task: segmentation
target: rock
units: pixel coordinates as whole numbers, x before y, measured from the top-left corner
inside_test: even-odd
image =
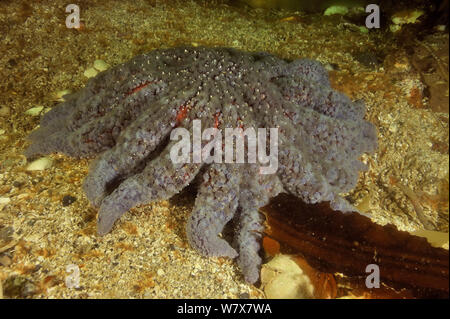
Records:
[[[43,157],[41,158],[36,160],[31,163],[27,166],[26,170],[30,171],[43,170],[51,167],[53,162],[52,159],[51,159],[47,157]]]
[[[10,115],[10,108],[6,106],[0,106],[0,117],[6,117]]]
[[[37,106],[32,108],[31,108],[26,111],[25,114],[33,116],[37,116],[41,113],[44,108],[44,106]]]
[[[411,234],[422,237],[425,237],[430,244],[434,247],[438,247],[443,248],[448,250],[449,248],[449,233],[436,231],[426,230],[418,230],[411,233]]]
[[[11,241],[13,238],[14,231],[13,227],[9,226],[10,227],[5,227],[0,229],[0,241],[7,242]]]
[[[54,93],[53,94],[53,99],[56,101],[61,101],[61,102],[65,101],[65,96],[70,94],[73,92],[69,89],[65,89],[63,90],[58,91]]]
[[[3,292],[4,296],[12,298],[24,298],[32,296],[36,291],[36,286],[28,279],[21,276],[12,276],[8,278],[3,282]]]
[[[23,181],[19,181],[15,180],[17,181],[13,181],[13,186],[17,188],[19,188],[25,184]]]
[[[12,262],[11,258],[6,255],[1,255],[0,258],[0,264],[3,266],[8,267]]]
[[[399,31],[402,27],[402,25],[407,24],[413,24],[417,22],[418,22],[419,17],[421,17],[424,13],[424,11],[420,10],[414,10],[410,9],[408,10],[403,10],[392,15],[391,18],[392,23],[390,26],[390,31],[394,33]]]
[[[369,33],[369,29],[364,26],[360,26],[359,29],[360,32],[364,34],[368,34]]]
[[[239,296],[239,299],[249,299],[250,297],[249,293],[245,292],[243,294],[242,292]]]
[[[324,15],[327,16],[339,14],[337,15],[346,15],[349,11],[347,7],[342,5],[335,5],[329,7],[324,11]]]
[[[106,70],[110,67],[105,61],[101,60],[95,60],[93,65],[95,69],[101,72],[101,71],[105,71]]]
[[[261,279],[262,287],[268,299],[299,299],[314,298],[314,287],[309,278],[298,265],[296,262],[286,255],[277,255],[268,263],[262,266],[261,273]]]
[[[355,54],[354,57],[355,59],[367,68],[372,69],[374,69],[382,64],[380,60],[377,56],[375,52],[367,51],[365,52],[360,52]]]
[[[10,198],[6,197],[0,197],[0,211],[11,201]]]
[[[17,61],[14,59],[12,58],[8,60],[8,64],[10,67],[14,67],[17,66]]]
[[[395,25],[409,24],[413,24],[417,22],[418,18],[422,16],[425,12],[421,10],[403,10],[392,15],[391,20]]]
[[[76,201],[77,199],[78,198],[68,195],[67,195],[63,197],[62,201],[62,205],[65,207],[70,205]]]
[[[160,269],[157,270],[157,275],[159,276],[163,276],[165,274],[164,270],[160,268]]]
[[[389,26],[391,32],[394,33],[395,33],[401,30],[401,26],[399,25],[391,24],[390,27]]]
[[[85,70],[84,75],[85,76],[88,78],[90,78],[95,77],[98,73],[98,72],[95,68],[91,67],[93,68],[89,68]]]

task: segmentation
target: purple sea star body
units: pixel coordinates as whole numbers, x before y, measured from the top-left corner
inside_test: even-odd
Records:
[[[348,97],[331,89],[326,70],[318,62],[305,59],[289,62],[266,53],[250,53],[228,48],[202,48],[181,47],[152,51],[101,73],[89,81],[85,87],[42,117],[40,128],[30,134],[31,144],[25,153],[27,157],[57,152],[76,157],[96,157],[82,186],[92,205],[99,207],[98,222],[98,233],[102,235],[110,231],[118,218],[134,206],[172,197],[192,182],[196,176],[200,176],[200,184],[193,211],[187,222],[186,233],[191,246],[204,255],[236,258],[246,280],[252,283],[258,280],[261,261],[259,253],[261,235],[263,228],[258,209],[280,192],[289,192],[309,203],[329,201],[333,208],[348,212],[353,208],[337,194],[351,190],[356,184],[359,171],[366,168],[359,160],[361,153],[373,151],[376,146],[376,132],[374,126],[363,119],[365,109],[363,103],[351,101]],[[230,163],[173,163],[170,158],[170,150],[174,142],[169,140],[170,132],[179,126],[190,130],[195,119],[201,120],[202,127],[228,127],[279,128],[278,155],[279,166],[275,174],[260,174],[259,163],[234,164]],[[232,219],[234,227],[234,239],[230,244],[222,235],[224,228]]]

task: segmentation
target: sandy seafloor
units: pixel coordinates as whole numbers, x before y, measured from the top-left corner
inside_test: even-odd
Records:
[[[67,1],[1,1],[0,9],[0,197],[4,199],[0,207],[0,279],[4,286],[12,278],[26,282],[27,288],[15,297],[52,298],[264,298],[263,291],[245,283],[236,265],[230,259],[204,258],[188,246],[184,230],[186,219],[193,205],[194,196],[186,192],[169,201],[159,202],[133,209],[117,222],[112,232],[103,237],[96,236],[96,212],[89,204],[81,189],[82,178],[87,174],[89,160],[76,160],[60,155],[52,155],[53,167],[40,171],[26,171],[27,162],[22,153],[27,144],[25,136],[39,124],[39,116],[26,115],[25,111],[36,106],[53,107],[56,103],[55,93],[64,89],[77,90],[88,81],[84,73],[98,58],[113,66],[154,48],[167,48],[182,44],[232,47],[252,51],[267,51],[285,58],[310,57],[328,65],[334,85],[354,99],[364,99],[368,108],[367,119],[375,124],[379,132],[379,149],[375,154],[363,157],[371,169],[362,174],[358,186],[347,198],[379,224],[394,223],[399,229],[411,231],[425,228],[448,232],[448,174],[449,165],[448,144],[448,113],[433,112],[428,106],[426,97],[417,102],[411,94],[423,90],[423,84],[401,50],[389,50],[397,53],[386,58],[384,64],[366,65],[356,58],[355,53],[381,49],[387,44],[380,33],[361,33],[356,26],[338,17],[327,17],[257,9],[247,9],[190,1],[168,4],[163,1],[78,1],[83,24],[80,30],[66,29],[65,22]],[[67,265],[77,265],[80,270],[80,288],[70,290],[65,283]],[[448,33],[442,32],[429,37],[429,48],[448,40]],[[77,200],[68,206],[62,206],[62,199],[69,194]]]

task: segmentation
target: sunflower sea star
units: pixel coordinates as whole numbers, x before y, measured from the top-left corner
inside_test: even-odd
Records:
[[[96,157],[83,184],[84,191],[92,204],[98,208],[98,233],[102,235],[108,233],[117,219],[134,206],[172,197],[192,182],[196,176],[200,176],[200,184],[193,211],[187,222],[186,233],[191,246],[204,255],[236,257],[246,280],[253,283],[258,280],[261,261],[259,254],[259,242],[263,228],[258,209],[281,192],[290,192],[309,204],[328,200],[333,208],[345,211],[355,210],[337,194],[351,190],[356,185],[359,171],[366,168],[358,159],[362,153],[373,151],[376,146],[376,132],[374,126],[363,119],[366,107],[331,89],[326,70],[318,62],[305,59],[289,62],[266,53],[250,53],[228,48],[203,48],[180,47],[152,51],[99,74],[88,82],[85,88],[67,98],[65,102],[55,107],[42,118],[40,128],[30,133],[31,144],[25,152],[27,158],[57,152],[76,157]],[[200,120],[203,127],[234,127],[279,128],[279,165],[276,174],[259,174],[259,164],[207,163],[172,163],[169,152],[175,142],[169,140],[170,132],[178,127],[189,129],[196,118]],[[221,235],[226,224],[232,220],[234,226],[235,238],[230,245]]]

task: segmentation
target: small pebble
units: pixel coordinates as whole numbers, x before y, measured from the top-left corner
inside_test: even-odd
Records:
[[[326,16],[335,15],[346,15],[349,11],[347,7],[342,5],[335,5],[329,7],[324,11],[324,15]]]
[[[4,209],[2,208],[4,207],[11,201],[10,198],[6,197],[0,197],[0,210]]]
[[[96,70],[100,71],[104,71],[108,69],[110,67],[105,61],[101,60],[95,60],[93,65]]]
[[[12,58],[8,60],[8,62],[9,66],[13,67],[17,66],[17,63],[15,59]]]
[[[243,294],[242,292],[239,296],[239,299],[249,299],[250,297],[249,293],[245,292]]]
[[[10,108],[6,106],[0,106],[0,117],[5,117],[9,116],[10,112]]]
[[[50,158],[44,157],[41,158],[36,160],[31,163],[27,166],[26,170],[30,171],[43,170],[44,170],[51,167],[53,162]]]
[[[13,227],[9,226],[10,227],[5,227],[0,229],[0,241],[7,242],[11,241],[13,238],[14,231]]]
[[[158,269],[157,272],[158,277],[159,276],[163,276],[165,273],[163,269]]]
[[[66,89],[58,91],[53,94],[53,97],[55,101],[59,101],[61,102],[65,101],[65,100],[64,96],[68,95],[72,93],[72,90],[68,89]]]
[[[340,69],[339,65],[335,63],[325,63],[324,66],[327,71],[339,71]]]
[[[77,200],[76,197],[74,197],[70,195],[67,195],[63,197],[62,201],[62,205],[65,207],[70,205],[76,201]]]
[[[363,26],[360,26],[359,29],[360,32],[364,34],[365,34],[369,33],[369,29]]]
[[[93,68],[89,68],[85,70],[84,75],[85,76],[88,78],[90,78],[95,77],[98,73],[99,72],[95,69]]]
[[[37,116],[41,113],[44,108],[43,106],[36,106],[38,107],[34,107],[29,109],[25,112],[25,114],[33,116]]]
[[[3,266],[8,267],[12,262],[11,258],[6,255],[2,255],[1,257],[0,255],[0,264]]]
[[[361,52],[354,55],[354,58],[363,65],[368,68],[373,69],[380,65],[381,63],[380,59],[377,56],[374,52]]]

